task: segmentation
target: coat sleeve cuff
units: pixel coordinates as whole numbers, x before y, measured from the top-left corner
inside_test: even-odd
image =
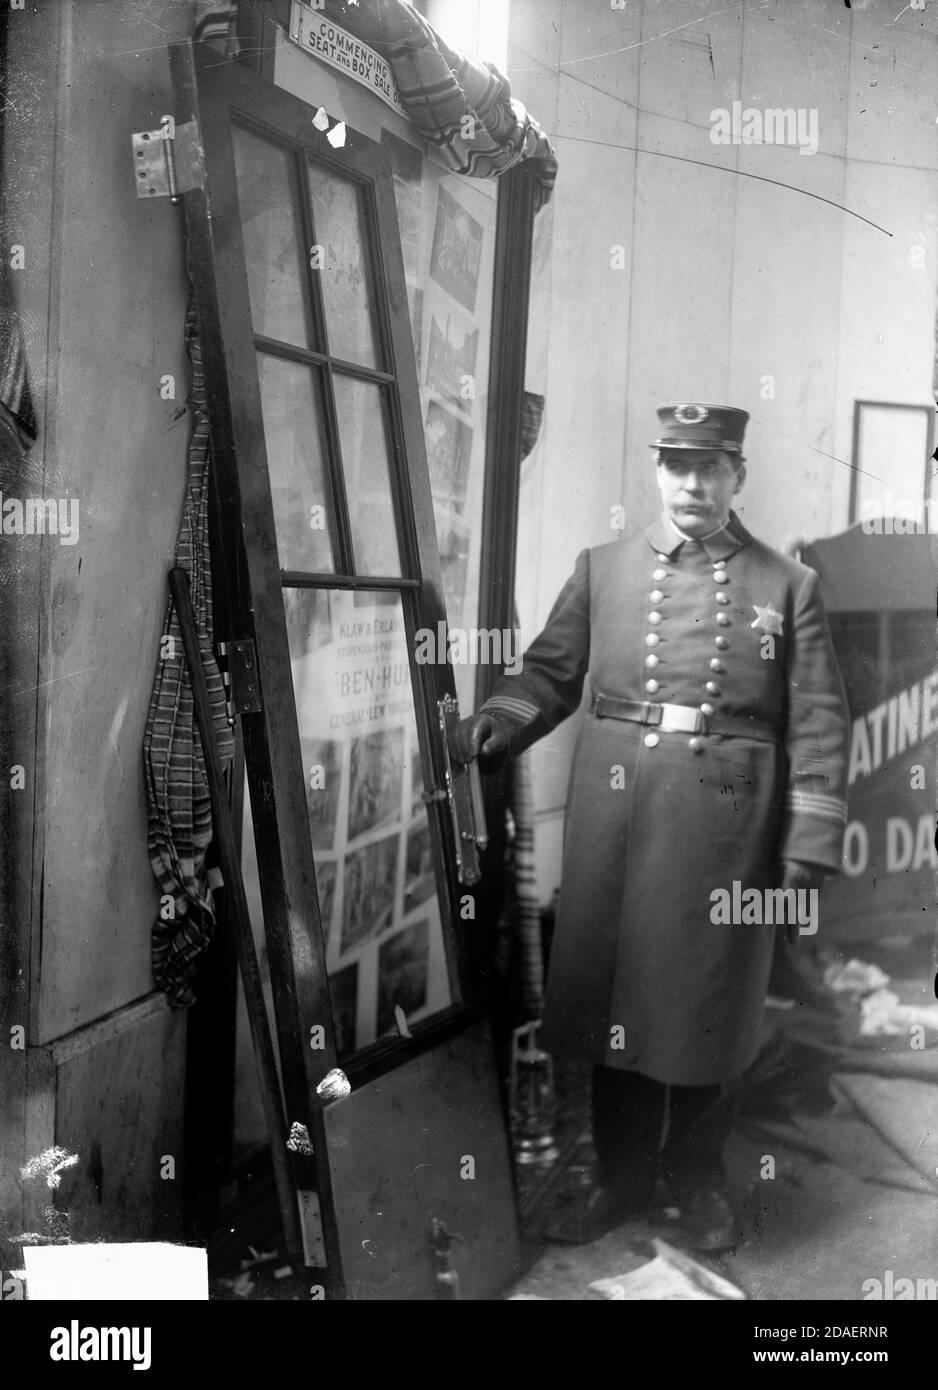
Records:
[[[819,865],[833,873],[841,872],[842,865],[843,841],[846,822],[846,803],[840,798],[826,794],[791,791],[787,799],[788,824],[781,842],[780,857],[784,860],[792,860]]]

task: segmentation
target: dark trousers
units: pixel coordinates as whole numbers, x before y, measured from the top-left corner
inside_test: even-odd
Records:
[[[637,1203],[647,1203],[653,1197],[658,1174],[666,1179],[676,1195],[696,1187],[721,1188],[725,1177],[723,1150],[736,1110],[722,1086],[669,1086],[638,1073],[597,1066],[593,1068],[592,1093],[593,1135],[599,1182],[615,1188]]]

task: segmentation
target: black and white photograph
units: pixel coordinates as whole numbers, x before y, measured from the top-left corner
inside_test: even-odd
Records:
[[[348,827],[348,840],[354,840],[374,829],[401,820],[401,807],[405,732],[403,727],[382,729],[352,740]]]
[[[374,939],[392,926],[398,881],[398,851],[400,836],[396,833],[352,851],[345,856],[343,870],[343,903],[340,948],[342,955],[362,943]]]
[[[431,313],[426,377],[428,386],[447,401],[452,402],[465,411],[471,411],[471,402],[475,394],[475,377],[479,332],[455,315],[435,313]]]
[[[464,510],[472,445],[473,428],[463,418],[432,398],[427,405],[425,427],[426,444],[434,502],[442,509],[459,514]]]
[[[429,825],[418,823],[407,830],[404,893],[404,910],[405,914],[421,905],[436,893]]]
[[[0,935],[0,1300],[20,1303],[3,1328],[13,1365],[92,1361],[244,1379],[241,1339],[250,1339],[268,1378],[337,1336],[334,1302],[637,1301],[644,1311],[624,1372],[742,1378],[761,1364],[877,1365],[926,1378],[938,1274],[938,0],[91,0],[0,0]],[[285,1311],[273,1344],[250,1312],[229,1336],[176,1304],[322,1303],[313,1322]],[[29,1303],[58,1303],[46,1328]]]
[[[344,743],[336,739],[307,738],[301,734],[301,739],[311,840],[314,849],[333,850],[335,846],[339,803],[341,794],[343,762],[346,756]]]
[[[398,1009],[405,1019],[425,1006],[427,993],[429,922],[422,919],[390,937],[378,949],[378,974],[377,1031],[380,1037],[394,1026]]]
[[[455,197],[439,187],[430,266],[430,273],[434,281],[471,313],[475,311],[483,237],[483,227]]]
[[[316,882],[322,925],[323,934],[328,944],[332,939],[331,927],[337,875],[337,861],[316,856]]]

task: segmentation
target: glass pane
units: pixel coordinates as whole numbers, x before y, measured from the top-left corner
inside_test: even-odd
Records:
[[[286,150],[234,125],[232,134],[253,327],[255,333],[295,345],[308,346],[308,340],[301,277],[303,270],[295,220],[291,160]]]
[[[398,1022],[418,1022],[450,1004],[451,999],[420,764],[402,608],[399,594],[292,589],[284,593],[302,756],[334,1011],[342,1054],[399,1031]]]
[[[339,431],[357,574],[396,576],[401,574],[399,548],[392,504],[386,436],[380,386],[333,374]]]
[[[446,606],[450,623],[467,631],[478,626],[480,563],[496,213],[496,181],[464,178],[444,173],[412,145],[385,131],[381,141],[391,161],[402,240],[406,283],[421,399]],[[532,272],[532,314],[537,312],[550,278],[549,223],[535,220],[535,260]],[[526,386],[541,391],[546,369],[546,330],[536,335],[530,331],[528,341]],[[474,709],[476,667],[468,662],[453,668],[457,694],[463,710]],[[536,486],[537,463],[522,467],[522,488]],[[520,594],[524,597],[524,574],[537,568],[519,566]],[[527,428],[524,459],[533,437]],[[531,620],[525,597],[522,619]],[[537,230],[547,227],[539,243]]]
[[[326,490],[317,384],[309,367],[258,353],[258,371],[280,564],[283,569],[311,572],[334,572],[331,535],[333,517]]]
[[[311,203],[316,242],[313,251],[319,251],[319,282],[322,288],[330,353],[335,357],[369,367],[378,366],[373,323],[373,294],[357,188],[353,184],[330,173],[308,161]],[[317,256],[311,253],[311,264],[316,267]]]

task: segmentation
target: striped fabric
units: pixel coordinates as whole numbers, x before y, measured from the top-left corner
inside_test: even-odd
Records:
[[[177,615],[170,599],[167,607],[159,660],[149,708],[144,741],[145,778],[149,821],[148,846],[151,865],[162,895],[161,909],[152,930],[152,958],[155,984],[178,1006],[189,1006],[195,999],[193,982],[198,958],[210,942],[215,923],[212,889],[220,880],[216,870],[206,871],[206,853],[212,837],[210,798]],[[208,528],[209,434],[202,366],[195,311],[191,306],[186,318],[185,337],[192,370],[191,399],[193,425],[188,452],[188,485],[174,563],[188,572],[192,602],[221,757],[226,766],[233,755],[233,732],[228,723],[224,684],[212,650],[211,577]]]
[[[333,1],[325,5],[325,13],[385,57],[392,69],[401,100],[409,118],[427,142],[429,151],[439,164],[453,172],[475,177],[495,177],[526,160],[536,161],[539,178],[539,208],[551,197],[557,171],[556,153],[546,135],[517,99],[512,97],[509,82],[492,64],[484,63],[448,47],[430,24],[403,0],[361,0],[355,4]]]
[[[540,904],[538,899],[535,868],[534,819],[534,797],[530,755],[525,753],[515,760],[512,769],[512,803],[515,827],[514,852],[515,928],[518,933],[521,1004],[526,1019],[539,1018],[542,1011],[544,983]]]

